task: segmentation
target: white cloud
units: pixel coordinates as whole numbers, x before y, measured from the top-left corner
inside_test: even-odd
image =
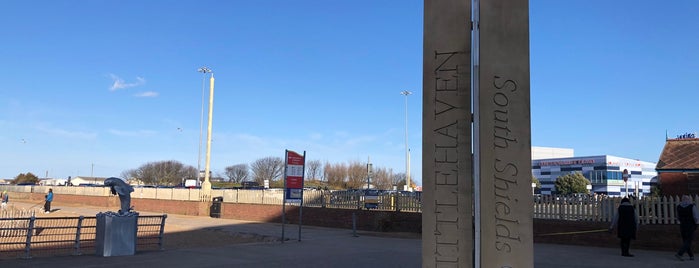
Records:
[[[123,79],[118,76],[113,74],[109,74],[110,77],[113,81],[113,83],[111,87],[110,86],[110,91],[117,91],[115,90],[130,88],[139,86],[144,85],[146,81],[144,78],[140,77],[136,77],[137,82],[128,83]]]
[[[151,91],[147,91],[145,92],[141,92],[134,95],[136,97],[156,97],[160,94],[157,92]]]

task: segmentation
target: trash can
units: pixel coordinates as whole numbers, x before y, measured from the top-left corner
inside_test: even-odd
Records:
[[[220,218],[221,214],[221,205],[223,201],[223,196],[213,197],[213,202],[210,208],[210,217],[215,218]]]

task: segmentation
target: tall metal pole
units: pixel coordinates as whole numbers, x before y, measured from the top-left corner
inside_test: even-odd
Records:
[[[367,190],[371,189],[370,188],[370,181],[371,179],[373,166],[370,160],[370,157],[368,157],[367,168]]]
[[[198,152],[197,173],[197,177],[196,182],[197,186],[200,182],[201,176],[201,150],[202,146],[203,128],[204,107],[205,83],[206,74],[213,72],[209,68],[204,66],[198,69],[198,73],[199,72],[203,73],[202,78],[202,82],[201,105],[200,124],[199,147]]]
[[[407,189],[411,189],[410,176],[409,159],[408,134],[408,95],[412,94],[412,92],[405,90],[400,92],[401,94],[405,96],[405,154],[406,176],[406,187]]]
[[[202,189],[205,201],[209,201],[211,196],[210,169],[210,161],[212,129],[213,106],[214,96],[214,76],[211,72],[210,82],[209,103],[208,116],[207,139],[206,157],[205,170],[205,178],[201,188]]]
[[[481,153],[480,148],[481,139],[480,134],[481,116],[479,100],[480,98],[480,81],[479,83],[480,72],[480,0],[472,0],[472,18],[474,26],[472,32],[471,56],[472,72],[471,76],[472,98],[473,142],[476,146],[473,150],[473,189],[474,223],[474,267],[481,267],[482,262],[481,255],[482,251],[481,242],[482,231],[481,220]]]

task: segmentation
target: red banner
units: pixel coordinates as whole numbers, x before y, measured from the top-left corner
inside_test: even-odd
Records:
[[[287,151],[286,176],[286,189],[302,189],[303,187],[304,163],[305,165],[304,157],[295,152],[291,151]]]

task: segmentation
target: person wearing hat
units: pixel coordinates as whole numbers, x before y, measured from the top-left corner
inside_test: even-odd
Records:
[[[616,228],[617,230],[617,236],[620,240],[621,255],[627,257],[633,257],[634,255],[629,253],[630,240],[636,240],[636,235],[638,218],[632,205],[627,197],[624,197],[621,202],[615,214],[612,222],[609,228],[609,232]]]

